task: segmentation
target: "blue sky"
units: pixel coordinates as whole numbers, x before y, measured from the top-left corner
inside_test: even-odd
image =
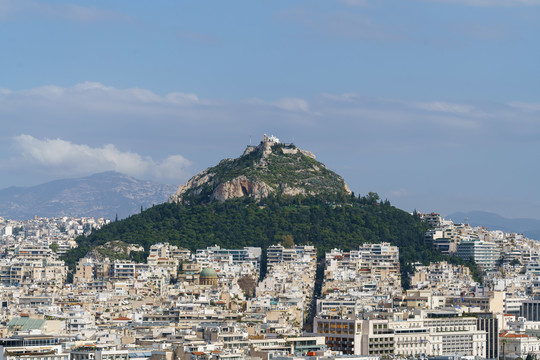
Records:
[[[438,211],[444,214],[456,211],[487,210],[509,217],[540,217],[540,170],[537,159],[540,149],[540,0],[471,0],[175,1],[144,2],[126,1],[48,1],[0,0],[0,121],[0,187],[33,185],[58,178],[82,176],[106,170],[118,170],[143,179],[178,184],[224,157],[238,157],[251,137],[258,142],[263,133],[274,134],[316,154],[329,168],[341,174],[356,194],[374,191],[404,210]]]

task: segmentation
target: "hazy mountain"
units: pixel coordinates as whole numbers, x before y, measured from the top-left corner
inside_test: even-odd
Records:
[[[110,171],[81,178],[57,180],[31,187],[12,187],[0,190],[0,216],[12,219],[28,219],[36,215],[43,217],[70,216],[81,216],[104,217],[113,220],[117,214],[120,219],[139,212],[142,205],[145,209],[155,204],[160,204],[167,200],[175,191],[177,187],[173,185],[165,185],[148,181],[144,181],[119,173]]]
[[[458,212],[445,216],[455,222],[464,223],[468,218],[468,223],[473,226],[483,226],[490,230],[501,230],[507,232],[521,233],[530,238],[535,239],[540,239],[540,220],[527,218],[520,218],[510,219],[497,214],[483,211],[472,211],[468,212]]]

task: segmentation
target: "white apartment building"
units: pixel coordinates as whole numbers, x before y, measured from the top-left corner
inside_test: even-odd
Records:
[[[42,260],[8,259],[3,259],[0,262],[0,283],[6,285],[32,285],[30,284],[46,285],[63,286],[65,280],[67,276],[67,268],[62,261],[48,259]]]
[[[49,258],[54,258],[52,250],[47,246],[27,244],[23,244],[15,249],[15,257],[27,260],[45,260]]]
[[[0,339],[0,360],[69,360],[69,353],[63,352],[62,347],[59,343],[56,337],[45,335],[26,335],[22,336],[16,336],[9,338]]]
[[[400,327],[395,323],[391,325],[394,329],[394,342],[395,354],[407,357],[415,356],[419,354],[428,354],[430,351],[430,330],[421,323],[416,324],[412,324],[408,327]]]
[[[494,269],[501,256],[500,250],[496,244],[491,242],[486,242],[477,239],[473,240],[463,240],[457,247],[457,256],[465,260],[473,260],[485,270],[489,270]]]
[[[142,271],[147,271],[149,267],[148,264],[137,263],[129,261],[123,260],[116,260],[113,264],[113,277],[119,279],[134,279],[138,277]]]
[[[316,259],[316,255],[317,249],[313,246],[307,245],[299,246],[301,245],[296,245],[292,248],[289,249],[284,247],[280,244],[276,245],[272,245],[267,248],[267,265],[270,267],[277,263],[286,262],[290,262],[299,260],[303,261],[306,259]]]
[[[421,219],[427,223],[432,227],[436,228],[441,226],[443,220],[440,214],[436,213],[432,212],[434,213],[425,214],[421,214]]]
[[[319,336],[324,336],[326,344],[329,349],[343,352],[343,354],[349,354],[362,355],[362,328],[363,320],[357,319],[351,319],[328,317],[315,317],[314,322],[313,331]]]
[[[428,315],[431,316],[424,320],[424,326],[430,329],[430,350],[429,354],[433,356],[454,355],[486,357],[486,331],[477,329],[477,320],[473,317],[459,317],[454,313],[436,313]]]
[[[201,264],[203,267],[208,266],[214,263],[225,263],[231,265],[251,264],[258,271],[260,271],[260,263],[262,251],[261,247],[245,247],[241,249],[223,249],[216,245],[215,246],[197,250],[195,256],[196,262]]]
[[[319,336],[325,336],[327,346],[332,350],[341,351],[345,354],[385,356],[392,354],[406,356],[417,356],[421,354],[432,356],[444,356],[453,355],[486,357],[486,350],[487,332],[483,330],[478,330],[476,317],[462,317],[453,312],[432,312],[424,313],[424,317],[404,320],[373,319],[365,320],[351,318],[347,319],[334,316],[317,316],[314,321],[314,332]]]
[[[130,354],[128,350],[118,350],[113,347],[109,346],[81,346],[71,351],[71,355],[70,360],[130,360]]]
[[[513,360],[519,358],[525,359],[529,354],[534,355],[540,353],[540,340],[535,336],[505,332],[503,332],[499,337],[499,351],[500,359],[505,360],[509,359]]]

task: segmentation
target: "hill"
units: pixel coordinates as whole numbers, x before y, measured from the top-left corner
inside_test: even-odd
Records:
[[[471,211],[469,212],[459,212],[451,214],[445,217],[457,222],[462,222],[467,221],[472,226],[483,226],[490,230],[499,230],[512,233],[520,233],[532,239],[540,240],[540,219],[520,218],[510,219],[497,214],[483,211]]]
[[[86,177],[71,179],[62,179],[31,187],[12,187],[0,190],[0,216],[12,219],[28,219],[36,215],[44,217],[76,216],[103,217],[110,219],[126,217],[140,211],[141,205],[145,208],[164,202],[175,190],[176,186],[159,184],[149,181],[144,181],[116,172],[105,172]]]
[[[452,263],[464,263],[456,258],[442,256],[425,237],[427,226],[416,214],[410,214],[391,205],[389,201],[381,201],[376,193],[356,197],[349,189],[341,177],[316,160],[314,155],[291,144],[281,144],[273,137],[269,138],[265,137],[258,146],[249,146],[241,157],[234,159],[227,159],[195,176],[179,188],[167,203],[157,205],[121,221],[113,222],[88,236],[77,238],[79,247],[68,252],[64,260],[73,270],[77,260],[90,251],[111,242],[141,245],[147,253],[152,243],[165,242],[192,250],[218,245],[227,248],[240,248],[246,246],[258,246],[264,249],[291,236],[296,244],[314,244],[321,255],[335,247],[347,250],[356,249],[363,243],[389,242],[400,247],[400,260],[403,285],[407,287],[409,273],[413,271],[413,264],[417,262],[427,264],[431,261],[447,260]],[[144,253],[132,252],[128,256],[135,260],[145,259]],[[263,254],[263,272],[265,268],[265,259]]]
[[[310,152],[298,149],[294,144],[283,144],[273,136],[269,138],[265,135],[259,146],[248,146],[240,158],[223,160],[217,165],[207,169],[190,179],[186,184],[179,187],[177,193],[171,197],[170,202],[195,203],[208,203],[246,196],[259,200],[271,196],[294,196],[298,195],[323,197],[336,194],[350,194],[351,192],[341,177],[335,173],[327,169],[325,165],[317,161],[314,155]]]
[[[292,235],[296,244],[310,243],[316,246],[320,255],[333,248],[356,249],[361,243],[387,241],[400,247],[400,259],[404,275],[413,270],[410,263],[419,262],[426,263],[444,258],[423,238],[427,227],[419,218],[396,208],[386,201],[378,201],[375,193],[364,197],[335,198],[333,202],[326,202],[317,197],[267,198],[263,203],[247,197],[209,204],[185,205],[178,203],[167,203],[155,206],[121,221],[113,222],[88,236],[78,238],[79,247],[68,254],[66,261],[73,268],[76,260],[95,247],[114,240],[141,245],[147,250],[153,243],[166,242],[193,250],[217,244],[226,248],[237,248],[247,246],[259,246],[265,248],[282,240],[284,235]]]
[[[412,264],[418,262],[425,264],[445,259],[453,263],[463,263],[456,258],[444,257],[434,249],[431,242],[425,240],[426,225],[416,214],[412,215],[393,206],[387,201],[381,201],[376,193],[369,193],[363,197],[352,194],[341,177],[329,170],[310,153],[299,149],[291,144],[281,144],[274,138],[265,138],[257,147],[248,147],[242,156],[236,159],[227,159],[197,175],[181,186],[168,203],[157,205],[121,221],[114,222],[88,236],[77,238],[79,247],[70,251],[64,259],[72,270],[77,260],[96,247],[115,241],[140,245],[148,252],[150,245],[160,242],[166,242],[192,250],[217,245],[227,248],[239,248],[247,246],[266,248],[291,236],[296,244],[312,244],[316,246],[320,256],[332,248],[355,249],[363,243],[388,242],[399,246],[402,278],[405,288],[408,283],[408,275],[413,269]],[[145,255],[134,251],[129,256],[134,259],[143,259]],[[263,254],[263,272],[265,267]]]

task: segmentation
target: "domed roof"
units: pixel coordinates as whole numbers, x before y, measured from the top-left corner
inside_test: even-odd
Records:
[[[208,267],[208,268],[203,269],[200,273],[200,277],[216,277],[218,276],[216,271],[213,269]]]

